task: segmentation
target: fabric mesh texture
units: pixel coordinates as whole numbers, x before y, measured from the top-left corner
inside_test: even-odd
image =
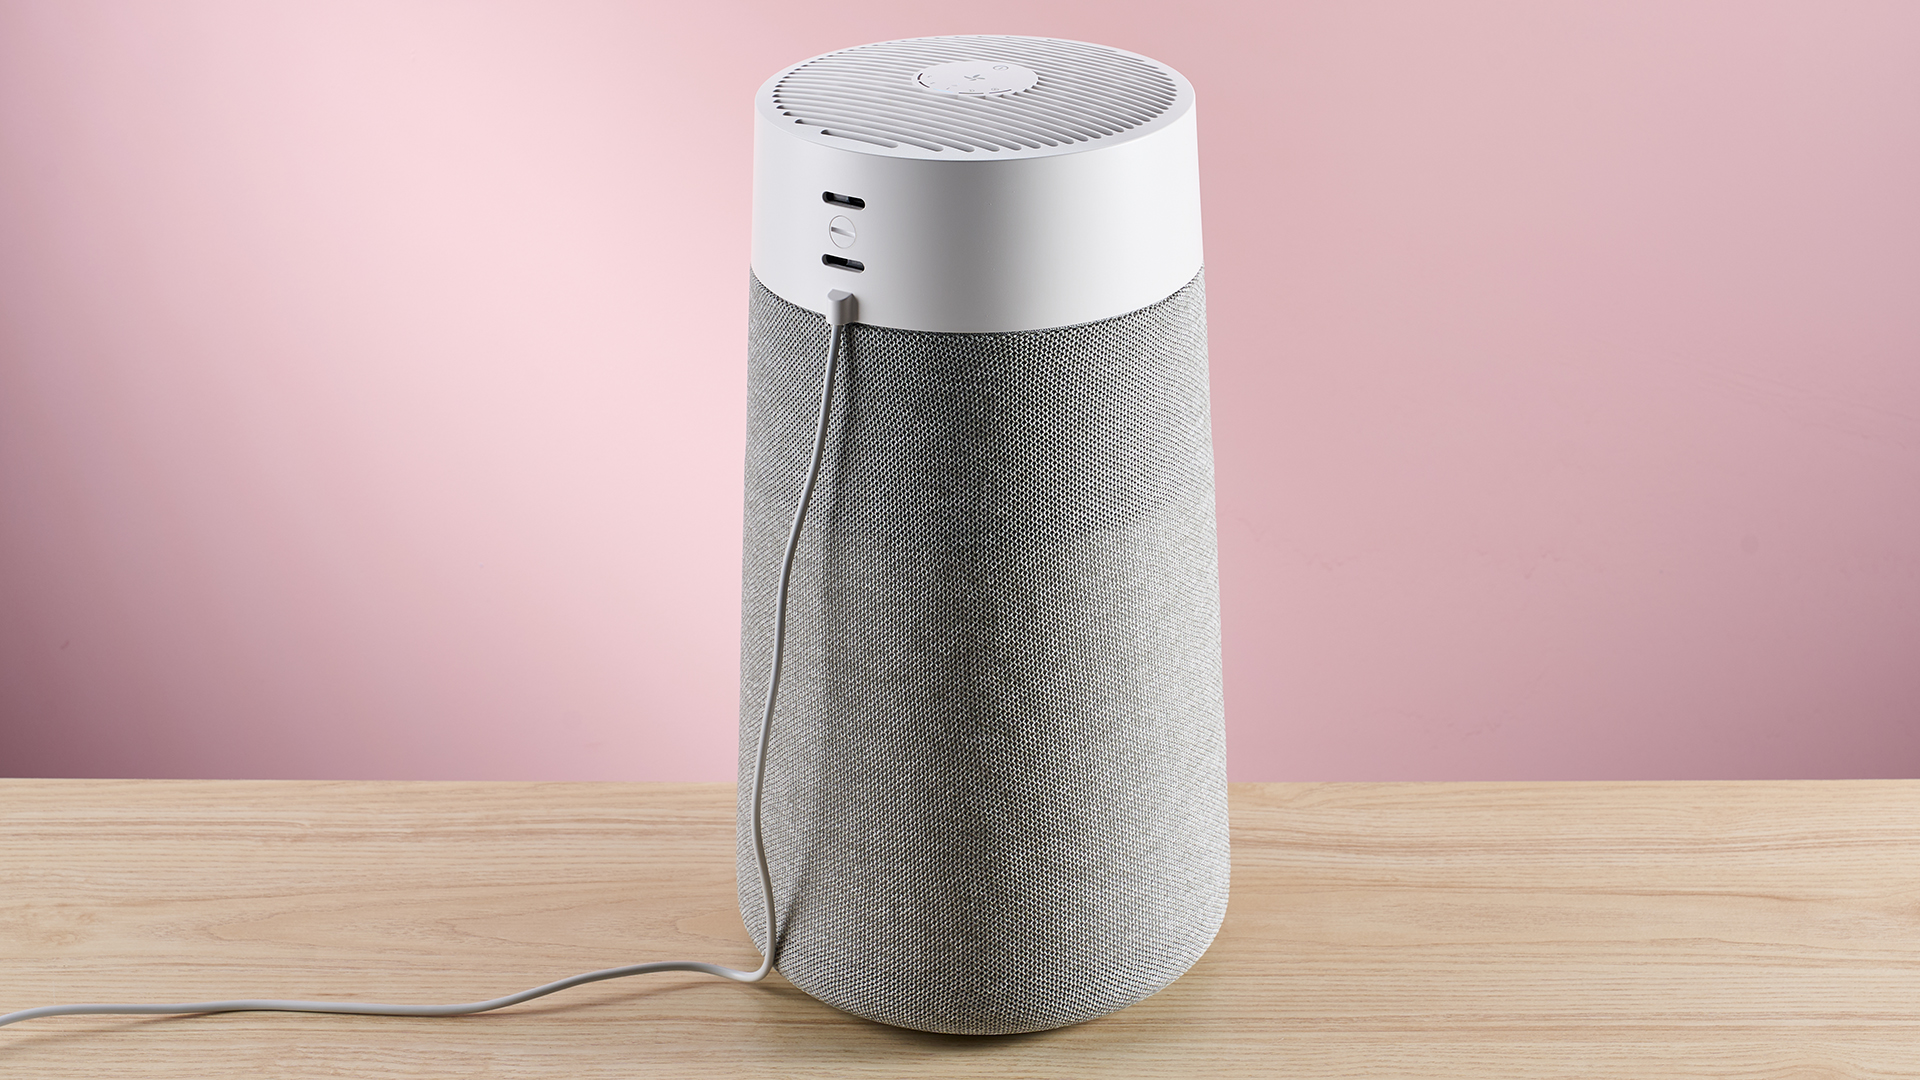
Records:
[[[1203,277],[1160,303],[1107,321],[1041,331],[959,334],[848,326],[822,472],[792,571],[785,673],[771,737],[763,820],[780,922],[777,967],[792,983],[830,1005],[884,1023],[934,1032],[992,1034],[1048,1029],[1105,1014],[1158,991],[1191,966],[1212,942],[1227,904],[1229,865]],[[822,318],[751,281],[743,607],[738,869],[741,912],[757,943],[767,945],[748,803],[770,648],[779,561],[812,448],[828,328]]]

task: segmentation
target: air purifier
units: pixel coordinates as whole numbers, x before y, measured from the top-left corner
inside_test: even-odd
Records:
[[[757,93],[754,155],[741,686],[740,908],[752,934],[791,983],[832,1006],[884,1023],[933,1032],[995,1034],[1047,1029],[1103,1015],[1156,992],[1187,970],[1210,945],[1226,908],[1229,866],[1202,248],[1193,88],[1173,68],[1127,51],[1069,40],[962,35],[893,41],[826,53],[778,72]],[[858,321],[843,330],[816,495],[793,558],[780,698],[767,753],[762,821],[777,913],[769,928],[751,838],[750,788],[773,634],[776,574],[815,443],[830,290],[854,294]]]

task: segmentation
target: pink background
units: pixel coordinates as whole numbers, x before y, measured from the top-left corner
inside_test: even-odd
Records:
[[[1155,55],[1187,73],[1201,96],[1231,754],[1236,779],[1816,777],[1920,775],[1920,7],[1909,3],[900,3],[473,3],[0,0],[0,774],[98,776],[729,779],[733,754],[751,93],[780,65],[844,45],[923,33],[1012,32],[1096,40]]]

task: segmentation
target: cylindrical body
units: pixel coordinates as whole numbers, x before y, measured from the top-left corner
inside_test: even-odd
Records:
[[[1206,337],[1191,88],[1168,68],[1118,50],[1044,39],[972,37],[892,42],[816,57],[762,87],[756,157],[742,642],[740,898],[749,930],[768,947],[747,815],[780,557],[812,447],[828,329],[820,313],[830,287],[857,294],[859,323],[847,330],[818,490],[795,559],[780,706],[772,726],[763,820],[778,912],[776,965],[791,982],[829,1004],[882,1022],[936,1032],[1000,1033],[1050,1028],[1104,1014],[1161,989],[1204,953],[1226,908],[1228,860]]]

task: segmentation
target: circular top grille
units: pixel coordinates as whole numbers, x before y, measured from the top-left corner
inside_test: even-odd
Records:
[[[1123,135],[1167,115],[1183,97],[1184,81],[1163,65],[1118,49],[1064,40],[1009,36],[956,36],[901,40],[861,46],[817,57],[795,66],[771,81],[772,114],[817,134],[916,156],[1045,154]],[[999,63],[1038,74],[1030,86],[1013,92],[975,94],[928,88],[940,79],[920,77],[929,69],[963,62]]]

